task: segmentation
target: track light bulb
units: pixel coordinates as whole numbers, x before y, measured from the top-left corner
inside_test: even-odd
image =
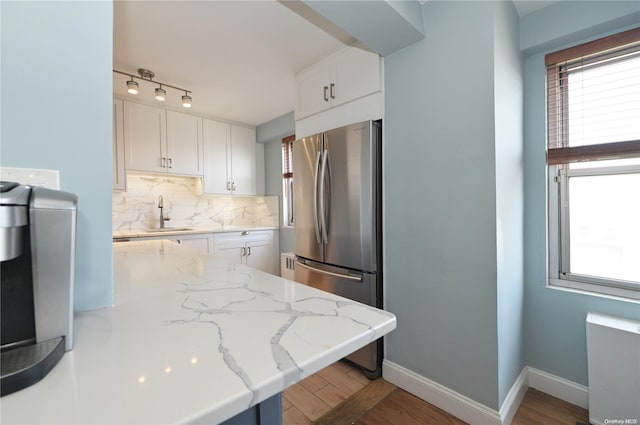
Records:
[[[186,108],[191,108],[192,104],[192,99],[186,92],[185,95],[182,96],[182,106]]]
[[[159,87],[155,89],[155,99],[159,101],[165,101],[166,91],[160,87]]]
[[[129,94],[131,94],[135,95],[139,94],[139,90],[138,87],[139,87],[138,83],[132,79],[128,81],[127,82],[127,90]]]

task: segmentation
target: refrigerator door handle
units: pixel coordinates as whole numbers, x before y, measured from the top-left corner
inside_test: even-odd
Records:
[[[328,217],[330,205],[331,186],[330,169],[328,149],[325,149],[323,153],[322,166],[320,174],[321,189],[320,196],[320,206],[321,210],[320,215],[321,220],[322,238],[325,244],[329,243],[328,236]],[[329,173],[327,175],[327,168],[329,169]],[[327,191],[327,185],[328,187],[328,194]]]
[[[315,230],[316,240],[318,244],[322,244],[321,236],[320,232],[318,214],[318,201],[319,171],[321,159],[322,151],[317,152],[316,160],[314,178],[314,185],[313,208],[314,230]]]
[[[338,273],[320,269],[310,266],[299,261],[296,261],[296,265],[301,267],[318,273],[336,277],[343,278],[349,280],[361,282],[363,281],[363,276],[356,276],[345,274]]]

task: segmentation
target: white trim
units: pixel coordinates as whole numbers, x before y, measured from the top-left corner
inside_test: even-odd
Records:
[[[507,394],[499,412],[395,363],[385,359],[383,363],[383,376],[385,380],[422,399],[444,410],[454,416],[472,425],[510,425],[528,388],[533,388],[565,401],[586,409],[588,408],[588,388],[579,384],[529,366],[525,366]]]
[[[602,285],[576,280],[549,278],[547,286],[552,289],[563,290],[576,293],[593,296],[612,299],[625,302],[640,303],[640,290],[634,289],[627,289],[620,287],[615,287]]]
[[[395,385],[440,408],[471,425],[502,425],[500,415],[496,410],[490,408],[429,379],[417,374],[412,371],[390,361],[384,359],[383,364],[383,375],[384,379]]]
[[[552,374],[528,366],[528,383],[529,387],[534,388],[557,398],[586,409],[588,408],[588,389],[587,387]]]
[[[528,368],[526,365],[520,373],[506,396],[499,411],[502,425],[509,425],[511,424],[528,388]]]

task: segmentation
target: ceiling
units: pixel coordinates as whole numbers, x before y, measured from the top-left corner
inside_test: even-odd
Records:
[[[194,112],[252,125],[259,125],[292,111],[294,104],[294,77],[296,73],[342,47],[343,42],[312,24],[277,1],[115,1],[114,6],[114,42],[113,63],[114,69],[137,75],[137,68],[147,68],[155,73],[155,80],[192,91]],[[121,97],[134,97],[126,92],[127,77],[114,73],[114,92]],[[140,82],[140,94],[136,98],[155,102],[153,97],[154,84]],[[183,93],[167,88],[167,105],[179,107]]]
[[[302,3],[270,0],[254,1],[133,1],[114,1],[114,40],[113,63],[114,69],[137,75],[137,69],[145,68],[155,72],[155,80],[192,91],[193,112],[251,125],[259,125],[292,111],[294,107],[294,77],[296,73],[342,47],[351,41],[327,22],[312,24],[301,10]],[[515,0],[515,5],[521,16],[556,2],[540,0]],[[125,91],[128,77],[114,73],[114,93],[122,97],[134,97]],[[153,102],[153,84],[140,82],[140,94],[136,98]],[[183,93],[167,88],[167,106],[180,108],[180,99]]]
[[[521,17],[550,5],[558,2],[560,0],[513,0],[515,6],[518,13]]]

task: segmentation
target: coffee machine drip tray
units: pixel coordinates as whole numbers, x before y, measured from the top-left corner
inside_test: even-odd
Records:
[[[61,336],[35,344],[17,348],[0,353],[1,376],[0,387],[0,396],[10,394],[34,384],[46,376],[62,357],[65,351],[65,337]]]

